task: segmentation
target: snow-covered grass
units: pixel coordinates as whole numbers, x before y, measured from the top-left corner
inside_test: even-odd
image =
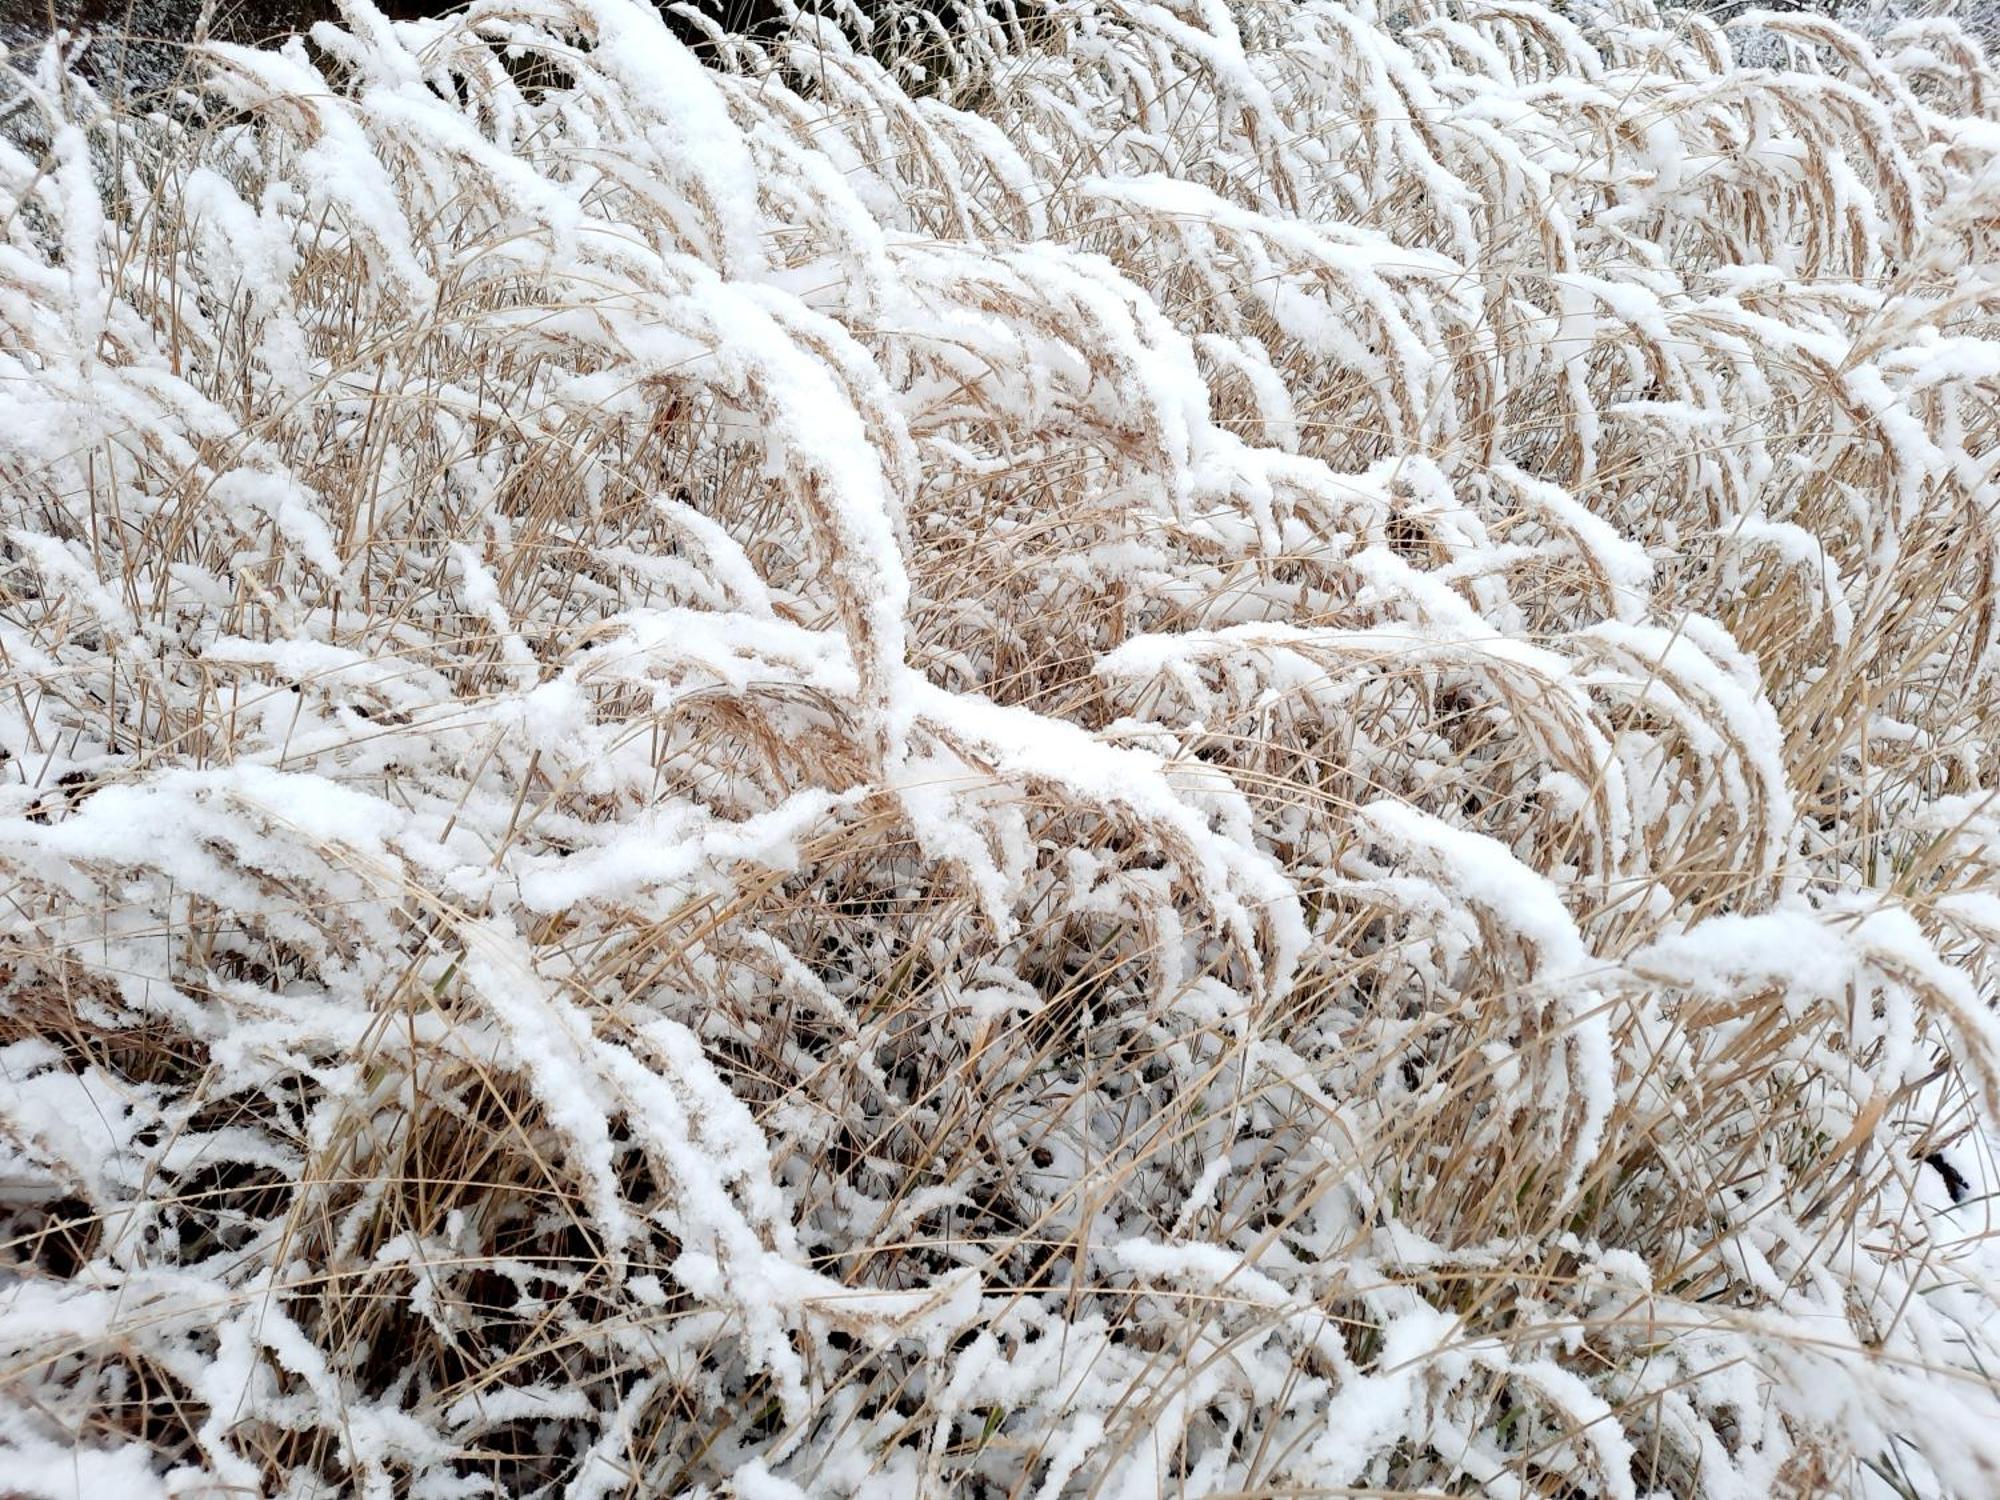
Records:
[[[483,0],[447,20],[390,25],[358,0],[306,45],[214,52],[210,80],[149,114],[104,102],[50,56],[17,59],[0,158],[0,1207],[0,1489],[26,1496],[1295,1496],[1390,1492],[1566,1497],[2000,1494],[2000,1260],[1984,1250],[2000,925],[2000,78],[1949,21],[1909,21],[1866,42],[1824,19],[1483,0],[1082,0],[963,11],[950,29],[875,5],[697,60],[639,0]]]

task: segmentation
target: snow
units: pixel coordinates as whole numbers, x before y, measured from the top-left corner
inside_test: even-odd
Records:
[[[1402,1492],[1735,1500],[1820,1477],[1828,1492],[1983,1498],[2000,1469],[2000,1285],[1987,1202],[2000,1187],[2000,824],[1995,791],[2000,78],[1958,21],[1673,13],[1639,0],[1401,8],[1364,0],[1056,0],[918,15],[841,2],[696,49],[643,0],[488,0],[420,21],[342,0],[339,17],[272,49],[223,46],[150,113],[91,88],[55,49],[11,54],[0,95],[0,1352],[0,1475],[21,1495],[921,1497]]]

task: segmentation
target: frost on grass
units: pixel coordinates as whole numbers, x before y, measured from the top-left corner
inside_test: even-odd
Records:
[[[442,21],[391,23],[361,2],[280,51],[213,48],[176,97],[113,108],[52,55],[14,60],[0,161],[0,1483],[18,1495],[1138,1496],[1400,1490],[1523,1497],[2000,1493],[2000,1261],[1981,1250],[2000,1084],[1996,568],[2000,563],[2000,80],[1951,21],[1918,19],[1869,38],[1801,14],[1711,19],[1645,6],[1173,0],[798,14],[784,35],[688,48],[638,0],[484,0]]]

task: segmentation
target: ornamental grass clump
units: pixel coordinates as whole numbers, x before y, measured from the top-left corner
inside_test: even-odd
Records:
[[[2000,76],[1950,19],[1860,33],[1806,14],[1657,12],[1644,0],[1066,0],[824,6],[745,37],[627,0],[493,0],[407,23],[344,0],[341,19],[270,50],[209,44],[171,92],[109,97],[66,43],[10,63],[0,167],[0,1482],[19,1496],[1247,1497],[1399,1492],[1611,1499],[2000,1494],[2000,1261],[1987,1249],[1988,1134],[2000,1121],[2000,617]]]

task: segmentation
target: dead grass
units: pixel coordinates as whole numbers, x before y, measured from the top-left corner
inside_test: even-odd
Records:
[[[867,41],[810,19],[701,73],[636,4],[480,2],[458,18],[392,28],[364,10],[287,53],[216,49],[209,82],[149,116],[21,59],[1,153],[0,680],[0,1199],[13,1280],[0,1291],[0,1439],[24,1494],[773,1495],[1989,1494],[2000,1488],[1992,1327],[1974,1205],[1947,1213],[1933,1156],[1983,1184],[1994,1053],[1995,237],[1995,80],[1978,48],[1941,20],[1872,44],[1803,14],[1751,22],[1789,68],[1742,71],[1708,19],[1505,5],[1066,4]]]

